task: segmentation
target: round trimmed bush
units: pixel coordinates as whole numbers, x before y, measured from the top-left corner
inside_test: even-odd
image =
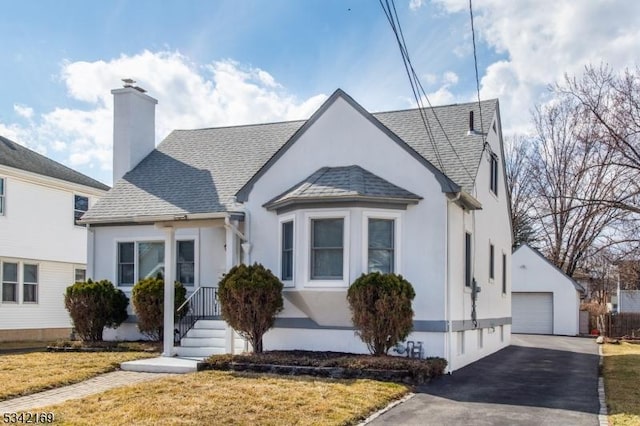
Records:
[[[382,274],[378,272],[364,274],[354,281],[348,290],[347,297],[352,314],[352,321],[356,329],[356,333],[363,341],[373,355],[382,355],[407,337],[413,328],[413,316],[412,301],[416,295],[412,285],[400,275],[392,274]]]
[[[138,319],[138,330],[153,340],[162,340],[164,329],[164,280],[161,276],[145,278],[139,281],[135,284],[132,290],[132,303]],[[186,300],[186,288],[179,282],[175,282],[174,287],[174,313]]]
[[[77,335],[84,341],[103,341],[102,335],[104,327],[111,327],[116,328],[128,318],[127,309],[129,300],[122,290],[115,288],[109,280],[93,281],[89,279],[85,282],[77,282],[67,288],[64,297],[65,306],[71,317]]]
[[[224,320],[252,345],[254,352],[260,353],[263,349],[262,342],[263,335],[273,326],[276,316],[283,308],[283,299],[282,294],[283,284],[272,272],[260,264],[255,263],[249,266],[242,264],[233,267],[220,281],[218,289],[218,297],[221,307],[221,313]]]

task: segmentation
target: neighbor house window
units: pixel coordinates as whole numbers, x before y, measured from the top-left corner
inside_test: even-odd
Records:
[[[311,219],[311,271],[310,278],[313,280],[335,280],[343,278],[344,228],[344,218],[331,218],[329,219]]]
[[[177,258],[176,275],[179,282],[186,286],[193,286],[195,282],[195,243],[192,239],[191,241],[177,241]]]
[[[0,178],[0,216],[4,215],[5,213],[5,179],[1,177]]]
[[[80,225],[78,222],[83,215],[88,209],[89,201],[88,197],[78,195],[74,195],[74,222],[76,225]]]
[[[18,302],[18,263],[4,262],[2,264],[2,302]]]
[[[369,218],[368,223],[368,263],[367,268],[369,272],[394,273],[394,256],[395,252],[394,241],[395,237],[394,235],[395,221],[387,219],[379,219]]]
[[[75,282],[82,282],[86,281],[86,270],[82,268],[76,268],[75,271]]]
[[[33,264],[23,264],[23,302],[32,303],[38,303],[38,266]]]
[[[494,252],[495,252],[493,244],[490,244],[489,251],[489,279],[493,281],[495,274],[495,256]]]
[[[131,242],[122,242],[118,244],[118,286],[133,286],[135,279],[135,243]]]
[[[507,283],[506,279],[507,271],[506,258],[506,254],[503,253],[502,256],[502,293],[505,294],[507,293]]]
[[[472,237],[470,233],[465,233],[465,274],[464,278],[466,287],[471,287],[472,275],[471,266],[472,258],[471,260],[472,252],[472,244],[471,237]]]
[[[498,194],[498,159],[495,154],[491,154],[490,159],[490,188],[492,192],[496,195]]]
[[[293,231],[293,221],[289,221],[281,224],[281,279],[284,281],[289,281],[293,279],[293,238],[294,240]]]

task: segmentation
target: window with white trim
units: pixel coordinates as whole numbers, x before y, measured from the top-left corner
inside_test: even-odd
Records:
[[[82,268],[75,268],[74,273],[75,278],[75,282],[82,282],[86,281],[86,269]]]
[[[2,302],[11,302],[18,303],[18,263],[8,262],[2,262]]]
[[[367,238],[368,242],[367,247],[367,272],[393,273],[395,270],[395,220],[391,219],[369,218],[368,221]]]
[[[465,286],[470,288],[472,284],[472,238],[471,234],[467,232],[465,235],[465,267],[464,278]]]
[[[34,264],[23,264],[23,303],[38,303],[38,265]]]
[[[285,281],[289,281],[293,280],[293,267],[294,259],[293,255],[294,253],[293,249],[294,245],[294,223],[292,219],[281,223],[281,280]]]
[[[490,190],[496,195],[498,195],[498,160],[497,155],[492,153],[490,156]]]
[[[118,245],[118,286],[133,286],[135,279],[135,242],[120,242]]]
[[[492,281],[494,280],[495,272],[495,249],[493,244],[490,244],[489,251],[489,280]]]
[[[179,282],[186,286],[194,286],[195,282],[195,240],[177,241],[177,256],[176,277]]]
[[[507,293],[507,263],[506,254],[503,253],[502,256],[502,293],[505,294]]]
[[[310,280],[342,280],[344,268],[344,218],[317,218],[311,220],[311,235]]]
[[[1,177],[0,178],[0,216],[4,215],[5,213],[5,179]]]
[[[78,223],[80,219],[88,209],[89,205],[89,201],[88,197],[78,195],[74,195],[74,224],[80,226],[85,226]]]

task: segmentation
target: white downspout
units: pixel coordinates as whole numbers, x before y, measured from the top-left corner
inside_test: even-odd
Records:
[[[461,192],[458,192],[455,197],[447,202],[446,215],[446,239],[445,237],[446,275],[445,282],[446,284],[445,317],[447,325],[447,339],[445,339],[445,353],[447,353],[448,365],[448,372],[453,371],[453,358],[452,347],[453,335],[451,313],[451,286],[449,270],[450,266],[450,255],[451,257],[449,240],[450,236],[450,223],[449,219],[450,211],[450,203],[455,203],[461,198]]]

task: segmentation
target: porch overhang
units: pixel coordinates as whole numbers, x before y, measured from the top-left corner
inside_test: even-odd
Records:
[[[209,223],[209,227],[212,220],[221,220],[223,224],[225,219],[244,221],[244,212],[213,212],[211,213],[181,213],[161,215],[138,216],[124,217],[96,218],[87,220],[83,219],[79,220],[78,223],[96,226],[138,225],[145,225],[154,224],[159,227],[194,227],[203,226],[198,223]]]

